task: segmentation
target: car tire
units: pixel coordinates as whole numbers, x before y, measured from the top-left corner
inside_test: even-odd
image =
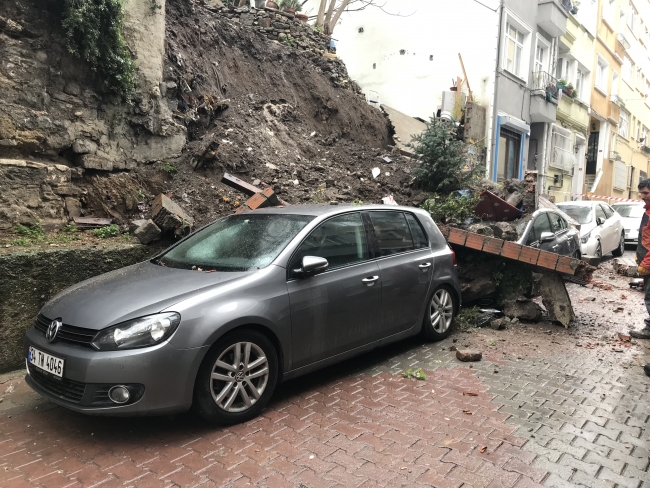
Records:
[[[209,350],[200,367],[196,378],[193,407],[197,414],[208,421],[221,425],[230,425],[243,422],[257,416],[270,400],[278,379],[278,356],[275,347],[265,335],[253,330],[239,330],[225,335]]]
[[[625,246],[625,238],[624,234],[621,234],[620,242],[618,247],[612,251],[613,256],[615,257],[619,257],[623,255],[624,254]]]
[[[451,325],[457,311],[457,300],[452,289],[444,285],[435,289],[428,299],[423,324],[422,333],[425,338],[431,341],[439,341],[447,337],[451,330]]]

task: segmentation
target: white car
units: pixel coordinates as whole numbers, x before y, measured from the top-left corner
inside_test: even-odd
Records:
[[[560,203],[556,206],[580,224],[580,237],[582,258],[586,260],[600,261],[601,257],[610,252],[617,257],[623,255],[625,243],[625,234],[622,217],[607,204],[603,202],[593,201],[574,201]]]
[[[620,203],[612,205],[612,208],[622,217],[625,234],[625,242],[631,244],[637,244],[638,240],[638,233],[645,210],[644,209],[645,204],[642,202],[631,202],[629,203]]]

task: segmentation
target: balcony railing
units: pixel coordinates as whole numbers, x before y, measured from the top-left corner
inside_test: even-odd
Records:
[[[533,72],[533,91],[541,91],[545,92],[547,100],[550,101],[549,98],[557,99],[559,90],[557,80],[553,76],[546,72],[542,71]]]
[[[571,0],[560,0],[560,2],[559,2],[562,6],[567,12],[571,12],[573,8],[573,4],[572,4]]]

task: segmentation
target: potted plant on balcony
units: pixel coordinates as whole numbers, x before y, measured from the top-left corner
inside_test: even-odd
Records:
[[[562,79],[559,79],[557,82],[557,88],[560,90],[564,90],[567,85],[567,84],[566,80]]]
[[[572,3],[572,7],[570,11],[571,14],[576,15],[578,14],[578,8],[580,4],[580,1],[578,0],[573,0]]]
[[[573,92],[574,92],[574,88],[572,84],[573,83],[568,83],[564,88],[563,90],[566,95],[571,96],[572,96]]]

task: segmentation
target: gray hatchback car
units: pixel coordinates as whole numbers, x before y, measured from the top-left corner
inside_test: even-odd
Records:
[[[277,383],[323,367],[377,347],[421,333],[430,340],[444,339],[461,302],[454,256],[429,214],[419,209],[395,206],[293,206],[258,210],[229,216],[203,227],[153,259],[84,281],[61,292],[44,306],[26,336],[27,382],[33,389],[57,404],[88,414],[129,415],[182,412],[192,407],[204,418],[222,424],[237,423],[256,416],[268,402]]]

